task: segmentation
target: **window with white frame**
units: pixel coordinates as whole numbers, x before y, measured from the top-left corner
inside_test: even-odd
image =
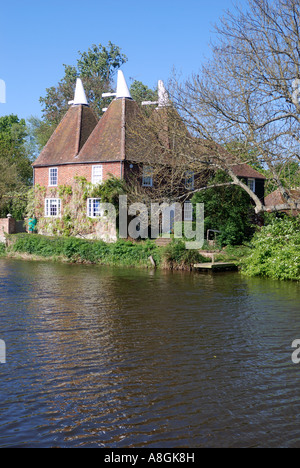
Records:
[[[191,202],[188,202],[184,203],[184,221],[193,221],[193,206]]]
[[[145,187],[152,187],[153,185],[153,168],[150,166],[145,166],[143,167],[143,171],[142,186]]]
[[[97,185],[97,184],[101,184],[103,179],[103,166],[101,165],[94,165],[96,166],[92,166],[92,184]]]
[[[61,213],[61,200],[59,199],[45,199],[45,217],[59,217]]]
[[[256,183],[254,182],[256,182],[254,178],[249,178],[248,181],[248,187],[249,187],[251,191],[255,193]]]
[[[49,171],[49,186],[57,186],[58,184],[58,169],[56,168],[50,168]]]
[[[194,172],[192,171],[186,171],[185,176],[185,188],[188,190],[194,190]]]
[[[88,217],[95,218],[100,217],[102,216],[101,203],[101,199],[97,198],[89,198],[87,202],[87,213]]]

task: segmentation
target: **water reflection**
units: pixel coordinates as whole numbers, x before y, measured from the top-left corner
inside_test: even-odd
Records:
[[[245,278],[238,274],[205,275],[184,273],[152,272],[109,268],[0,260],[0,338],[7,342],[7,364],[0,367],[1,380],[0,419],[0,446],[124,447],[281,446],[300,446],[300,431],[298,423],[299,401],[297,394],[299,369],[291,363],[291,342],[300,337],[299,284]]]

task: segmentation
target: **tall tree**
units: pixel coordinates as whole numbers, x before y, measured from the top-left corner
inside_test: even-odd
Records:
[[[122,54],[120,48],[109,41],[108,46],[98,45],[94,45],[85,52],[79,52],[79,57],[76,66],[64,65],[65,71],[65,75],[56,87],[51,87],[46,90],[46,96],[40,98],[43,108],[43,115],[46,121],[53,123],[57,125],[68,108],[68,102],[73,99],[75,82],[77,77],[81,78],[83,82],[87,97],[91,106],[100,117],[104,103],[102,97],[102,93],[111,90],[113,79],[117,71],[127,60],[126,55]]]
[[[32,171],[30,155],[27,150],[27,138],[28,134],[26,124],[24,119],[19,119],[17,115],[10,115],[8,116],[0,117],[0,159],[3,164],[16,168],[19,181],[26,185],[30,185],[32,181]]]
[[[32,173],[31,160],[29,148],[27,127],[24,119],[20,119],[15,115],[9,115],[0,118],[0,209],[1,216],[5,216],[14,206],[16,199],[20,207],[19,199],[26,201],[26,193],[32,183]]]
[[[192,134],[209,141],[215,141],[223,145],[231,141],[241,142],[241,154],[245,146],[252,146],[258,164],[266,169],[275,187],[280,189],[285,201],[286,208],[294,207],[294,201],[291,197],[288,185],[282,182],[283,167],[291,167],[292,163],[297,163],[299,173],[300,145],[300,88],[300,0],[248,0],[248,7],[238,8],[227,12],[216,27],[217,38],[213,46],[212,57],[199,72],[183,83],[174,82],[174,97]],[[224,159],[219,151],[208,162],[220,169],[224,169],[231,177],[234,183],[240,183],[233,176],[231,167],[241,159],[236,150],[234,160]],[[262,203],[249,192],[256,205],[256,212],[265,211]]]
[[[64,75],[57,85],[46,89],[46,96],[39,98],[42,105],[42,120],[32,116],[29,120],[32,130],[40,149],[44,146],[68,109],[68,102],[74,98],[74,89],[77,76],[82,79],[88,101],[98,117],[102,116],[102,109],[107,106],[108,101],[102,98],[102,93],[112,91],[113,81],[117,71],[123,64],[127,62],[127,57],[123,54],[118,46],[109,41],[107,46],[93,44],[86,52],[78,52],[79,57],[75,66],[67,65],[64,64]]]
[[[140,81],[134,80],[130,87],[130,92],[133,99],[139,104],[140,104],[144,101],[157,101],[157,90],[154,90],[145,85]]]

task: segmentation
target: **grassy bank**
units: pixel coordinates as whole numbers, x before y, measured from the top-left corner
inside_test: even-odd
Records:
[[[197,251],[186,249],[183,240],[173,240],[167,247],[158,247],[155,242],[150,240],[138,242],[120,240],[114,244],[107,244],[102,241],[92,241],[70,237],[48,237],[37,235],[17,234],[8,236],[8,247],[0,243],[0,256],[26,259],[30,260],[47,259],[51,261],[60,261],[72,263],[79,263],[146,268],[151,268],[191,270],[195,263],[211,262]],[[216,262],[233,262],[240,266],[243,273],[249,276],[267,277],[282,280],[300,280],[300,237],[299,220],[279,220],[274,221],[257,232],[249,246],[229,246],[219,251],[215,251],[214,258]]]
[[[173,242],[165,247],[159,247],[152,241],[133,242],[125,240],[120,240],[113,244],[108,244],[101,241],[92,241],[70,237],[47,237],[38,235],[18,234],[8,236],[8,241],[9,247],[2,251],[2,255],[13,257],[39,259],[49,259],[55,261],[61,261],[73,263],[79,263],[146,268],[153,268],[154,266],[158,268],[179,269],[190,269],[194,263],[208,261],[196,251],[186,250],[184,242],[179,241]]]

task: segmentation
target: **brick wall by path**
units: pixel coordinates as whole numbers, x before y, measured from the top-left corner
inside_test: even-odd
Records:
[[[14,234],[16,231],[16,223],[14,219],[12,218],[2,218],[4,219],[0,219],[0,242],[6,243],[5,233],[8,234]]]
[[[74,165],[68,165],[57,166],[58,172],[58,186],[63,185],[72,185],[76,176],[85,177],[89,183],[92,179],[92,166],[97,164],[78,164]],[[122,178],[122,166],[120,162],[110,162],[106,163],[98,163],[101,164],[103,168],[103,181],[107,180],[111,174],[118,178]],[[34,175],[35,185],[47,187],[49,186],[49,167],[43,167],[39,168],[34,168]]]

